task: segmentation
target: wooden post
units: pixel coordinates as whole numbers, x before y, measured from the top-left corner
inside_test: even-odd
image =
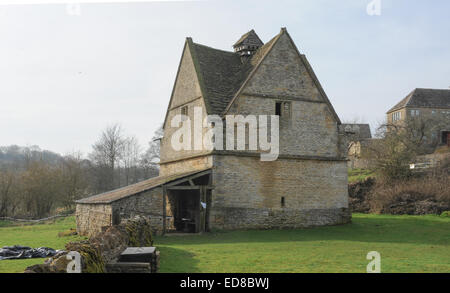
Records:
[[[163,200],[163,228],[162,235],[165,235],[166,231],[166,215],[167,213],[166,208],[166,204],[167,190],[166,186],[163,185],[163,194],[162,192]]]
[[[200,214],[200,231],[202,232],[206,232],[206,208],[205,210],[202,206],[201,208],[202,212]],[[200,202],[207,203],[206,198],[206,190],[207,192],[206,186],[201,186],[200,191]]]

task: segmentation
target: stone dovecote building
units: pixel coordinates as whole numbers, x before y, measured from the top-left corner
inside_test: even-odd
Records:
[[[343,131],[339,131],[341,122],[305,56],[300,53],[285,28],[265,45],[253,30],[244,35],[234,45],[234,52],[219,50],[196,43],[190,38],[186,39],[164,124],[164,135],[161,144],[160,176],[137,184],[77,201],[77,225],[80,233],[90,234],[133,214],[143,214],[151,217],[155,230],[162,232],[174,231],[195,232],[208,231],[212,229],[257,229],[306,227],[347,223],[351,220],[348,209],[346,145]],[[258,151],[217,150],[207,151],[175,151],[171,145],[171,136],[177,130],[169,126],[173,116],[182,113],[192,118],[194,107],[201,107],[203,114],[228,115],[279,115],[280,123],[279,136],[280,146],[278,159],[270,162],[261,161]]]

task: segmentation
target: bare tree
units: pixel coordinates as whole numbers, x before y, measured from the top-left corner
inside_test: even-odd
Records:
[[[14,197],[14,190],[15,176],[12,172],[6,171],[0,171],[0,217],[4,217],[8,216],[8,211],[14,212],[15,203],[16,199]]]
[[[381,139],[375,141],[369,147],[367,158],[372,160],[376,169],[378,170],[380,175],[386,179],[404,179],[410,175],[409,164],[414,162],[417,156],[433,152],[439,143],[439,138],[437,134],[439,130],[450,124],[446,117],[421,116],[423,117],[414,117],[400,123],[395,123],[391,124],[387,123],[382,124],[377,130],[377,136]]]
[[[61,196],[60,201],[64,207],[69,208],[73,206],[75,200],[82,198],[88,194],[88,181],[86,177],[86,169],[83,165],[84,161],[80,153],[75,153],[65,157],[62,163],[60,168],[61,174],[60,180],[61,186]]]
[[[160,158],[160,148],[161,140],[163,136],[163,128],[161,125],[155,132],[153,136],[151,141],[149,142],[149,146],[145,152],[141,157],[140,164],[144,171],[146,177],[155,176],[158,174],[152,174],[158,169],[158,165]]]
[[[124,171],[125,181],[125,185],[129,185],[131,183],[135,183],[139,180],[138,167],[139,159],[141,148],[136,137],[132,136],[124,139],[124,145],[123,149],[122,160]]]
[[[21,182],[20,186],[21,200],[23,201],[26,214],[31,216],[40,218],[49,215],[56,203],[58,198],[61,196],[60,172],[58,168],[52,167],[40,161],[31,162],[27,170],[21,173]]]
[[[105,167],[108,169],[108,188],[112,189],[119,185],[115,180],[114,172],[116,165],[120,160],[123,154],[123,152],[125,141],[122,128],[119,124],[115,124],[107,127],[102,133],[100,138],[93,146],[93,152],[89,156],[92,161],[98,166]]]

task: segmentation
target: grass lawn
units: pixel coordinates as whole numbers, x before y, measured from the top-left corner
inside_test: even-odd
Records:
[[[61,232],[76,227],[74,217],[67,217],[54,220],[42,224],[26,225],[14,225],[10,222],[0,221],[0,247],[7,246],[18,245],[29,246],[35,248],[44,246],[56,249],[64,249],[64,246],[67,242],[82,239],[81,237],[74,236],[62,237],[58,237],[58,232]],[[45,259],[41,258],[32,258],[34,259],[12,260],[0,260],[0,273],[11,272],[23,272],[25,268],[31,265],[43,263]]]
[[[348,172],[348,181],[349,183],[353,183],[361,181],[363,181],[368,178],[371,177],[375,177],[375,172],[371,170],[365,169],[349,169]]]
[[[365,257],[369,251],[378,251],[381,255],[381,271],[387,273],[414,272],[450,272],[450,218],[435,216],[402,216],[353,214],[353,223],[348,225],[297,230],[269,231],[238,231],[213,233],[196,236],[179,236],[157,237],[155,243],[161,252],[161,272],[209,272],[232,273],[292,273],[296,272],[307,273],[344,272],[365,273],[368,262]]]
[[[381,255],[381,272],[450,272],[450,218],[435,216],[402,216],[353,214],[353,223],[349,225],[296,230],[268,231],[239,231],[210,233],[202,235],[155,237],[155,244],[161,252],[161,272],[223,272],[227,273],[276,272],[357,272],[364,273],[367,263],[366,256],[369,251],[378,251]],[[57,233],[75,227],[74,217],[64,218],[46,224],[6,227],[6,223],[0,221],[0,246],[19,244],[33,247],[46,246],[58,249],[63,248],[66,242],[81,239],[75,236],[58,238]],[[30,259],[26,260],[0,260],[0,272],[22,272],[27,266],[38,263],[42,263],[44,259]]]

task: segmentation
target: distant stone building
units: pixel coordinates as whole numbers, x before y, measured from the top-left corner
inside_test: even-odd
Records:
[[[164,124],[164,135],[161,146],[160,176],[123,188],[77,201],[77,230],[83,234],[90,234],[133,214],[149,215],[157,232],[199,232],[214,229],[248,229],[293,228],[349,223],[351,217],[348,208],[347,173],[347,135],[341,126],[341,122],[305,56],[299,52],[285,28],[265,45],[253,30],[243,36],[234,44],[234,52],[223,51],[195,43],[190,37],[186,39]],[[193,119],[194,107],[200,107],[204,115],[217,115],[222,118],[226,115],[278,115],[280,122],[279,136],[280,144],[278,160],[266,162],[260,160],[261,151],[237,150],[189,150],[175,151],[171,144],[171,138],[176,130],[169,125],[174,115],[183,114]]]
[[[413,119],[426,119],[437,125],[436,129],[432,129],[430,134],[428,133],[430,140],[437,140],[440,145],[450,145],[450,89],[426,89],[418,88],[414,90],[387,112],[387,121],[388,125],[399,125]]]
[[[365,169],[370,167],[370,162],[365,156],[373,141],[369,124],[340,124],[340,132],[345,133],[345,137],[347,148],[348,160],[348,167],[351,169]]]

